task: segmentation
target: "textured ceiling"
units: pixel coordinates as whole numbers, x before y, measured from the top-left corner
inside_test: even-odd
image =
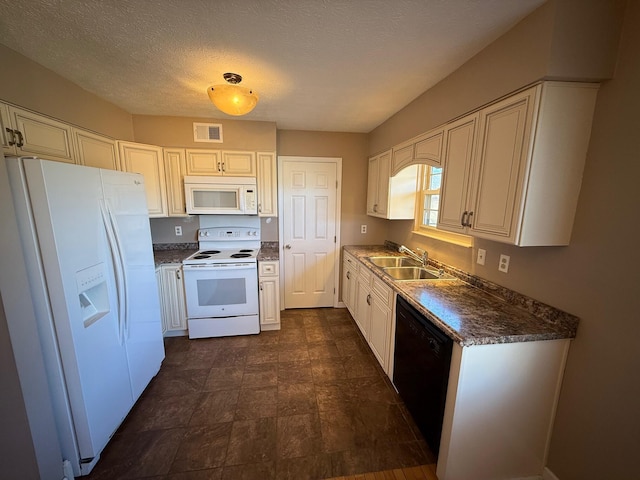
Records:
[[[358,132],[370,131],[465,62],[545,1],[542,0],[171,0],[0,0],[0,42],[129,112],[139,114],[229,118],[210,103],[205,90],[209,85],[223,83],[222,74],[229,71],[243,75],[243,85],[258,91],[260,104],[243,119],[276,122],[279,129],[289,129]]]

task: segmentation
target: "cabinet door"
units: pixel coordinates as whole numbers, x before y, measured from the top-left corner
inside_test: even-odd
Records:
[[[522,196],[522,182],[525,172],[533,110],[533,104],[535,89],[530,89],[484,109],[480,113],[478,148],[477,160],[472,183],[474,187],[472,209],[473,213],[472,224],[472,232],[490,238],[494,237],[503,240],[513,238],[514,234],[512,229],[514,218],[520,209],[520,200]]]
[[[9,106],[0,102],[0,142],[2,145],[3,152],[7,155],[16,155],[15,136],[8,130],[12,130],[9,112]]]
[[[119,149],[121,166],[121,170],[129,172],[140,173],[144,177],[148,208],[150,217],[167,217],[166,190],[163,156],[162,148],[154,146],[127,142],[119,142]]]
[[[258,216],[263,217],[277,217],[277,178],[276,155],[272,152],[257,152],[257,166],[258,212]]]
[[[475,153],[476,130],[478,115],[474,114],[463,118],[447,126],[447,131],[444,154],[444,162],[443,175],[438,223],[438,228],[461,233],[466,232],[466,228],[462,224],[461,219],[466,210],[468,215],[468,208],[469,189],[472,165]]]
[[[342,287],[341,291],[342,299],[352,316],[354,316],[355,312],[353,300],[354,299],[356,278],[355,272],[351,264],[346,259],[343,262]]]
[[[158,291],[160,303],[160,310],[162,321],[162,331],[163,337],[167,330],[167,317],[165,304],[164,297],[164,293],[162,273],[162,268],[158,267],[155,272],[156,278],[156,282],[158,287]]]
[[[414,145],[415,144],[411,143],[407,145],[402,145],[398,147],[393,147],[391,171],[395,174],[407,166],[413,163],[414,157]]]
[[[427,133],[416,140],[414,151],[414,159],[420,163],[427,163],[438,166],[442,164],[442,153],[444,134],[444,129],[439,129]]]
[[[161,267],[162,277],[162,293],[166,324],[166,331],[187,330],[187,319],[185,301],[184,286],[182,276],[182,265],[164,265]]]
[[[265,330],[278,329],[280,324],[279,291],[279,277],[261,277],[259,280],[259,300],[260,320],[261,330]]]
[[[72,128],[68,125],[28,111],[13,107],[9,107],[10,115],[13,128],[18,131],[19,138],[16,140],[21,140],[22,146],[17,148],[17,155],[33,155],[48,159],[70,163],[75,163],[72,141]]]
[[[167,210],[168,216],[186,216],[184,178],[186,172],[185,149],[170,149],[164,148],[164,158],[167,188]]]
[[[369,286],[368,281],[359,276],[358,275],[356,283],[356,290],[355,294],[356,302],[356,311],[355,320],[364,338],[368,340],[371,310],[371,292]]]
[[[378,159],[378,174],[377,181],[378,179],[377,194],[377,205],[376,212],[379,217],[386,217],[388,212],[389,196],[389,186],[391,167],[391,152],[389,151],[380,155]]]
[[[94,134],[83,130],[73,129],[73,134],[75,142],[76,154],[79,164],[92,167],[114,170],[118,170],[118,155],[115,141],[109,138]]]
[[[387,367],[388,352],[390,335],[391,319],[391,311],[384,302],[376,295],[371,295],[370,318],[370,327],[368,341],[370,347],[383,369],[386,371]]]
[[[224,151],[222,154],[222,160],[221,169],[223,175],[256,177],[256,156],[254,152],[240,151]]]
[[[222,175],[222,165],[221,152],[218,150],[196,149],[186,149],[186,169],[187,175]]]
[[[368,166],[367,202],[367,214],[371,215],[375,215],[377,210],[378,180],[378,162],[379,158],[376,156],[369,159]]]

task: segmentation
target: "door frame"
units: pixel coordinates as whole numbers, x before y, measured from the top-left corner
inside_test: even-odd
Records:
[[[340,228],[341,222],[341,203],[342,181],[342,157],[285,156],[279,155],[277,159],[278,187],[278,216],[279,220],[278,225],[279,246],[280,292],[280,304],[284,306],[285,291],[284,276],[285,272],[284,265],[284,247],[282,240],[284,237],[284,193],[283,164],[286,162],[331,163],[336,165],[336,174],[337,184],[336,193],[335,232],[336,236],[334,262],[334,284],[333,307],[337,309],[338,305],[340,280],[340,262],[341,232]]]

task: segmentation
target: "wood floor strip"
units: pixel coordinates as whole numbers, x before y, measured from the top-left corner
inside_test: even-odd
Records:
[[[428,465],[424,465],[399,469],[388,470],[379,472],[373,472],[361,474],[337,477],[328,480],[438,480],[438,479],[435,473],[435,464],[430,464]]]

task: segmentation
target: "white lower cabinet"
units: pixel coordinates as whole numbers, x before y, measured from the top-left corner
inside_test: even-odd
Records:
[[[386,373],[390,375],[389,366],[390,368],[389,355],[391,342],[393,301],[393,290],[377,277],[365,266],[361,264],[358,267],[358,273],[355,284],[355,313],[354,318],[361,332],[378,361]]]
[[[261,331],[270,330],[280,330],[280,298],[278,261],[261,261],[259,264],[259,305],[260,327]]]
[[[163,264],[156,272],[159,287],[163,332],[164,336],[179,336],[187,334],[187,318],[182,268],[182,264]]]
[[[355,318],[356,304],[356,284],[358,268],[357,260],[351,255],[346,252],[343,252],[342,288],[341,289],[343,303],[344,303],[353,317]]]

